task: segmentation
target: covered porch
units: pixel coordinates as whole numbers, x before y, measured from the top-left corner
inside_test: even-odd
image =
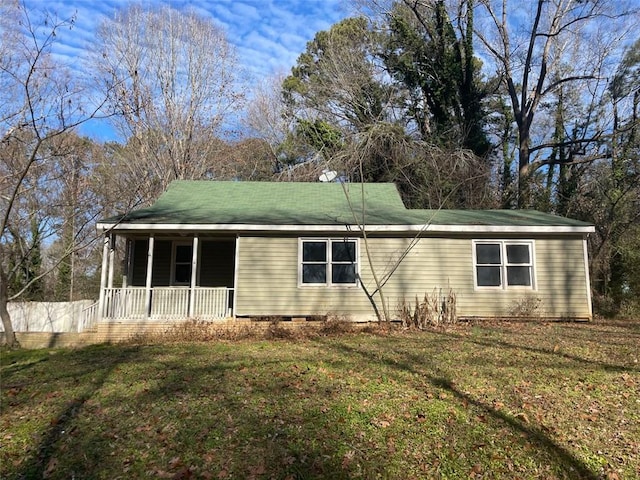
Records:
[[[97,320],[183,320],[189,318],[211,320],[234,317],[234,299],[236,237],[224,236],[203,236],[196,233],[184,234],[130,233],[122,236],[110,231],[104,238],[100,293],[97,309]],[[116,261],[116,245],[120,245],[123,250],[120,261]],[[123,277],[120,287],[113,285],[117,272]]]

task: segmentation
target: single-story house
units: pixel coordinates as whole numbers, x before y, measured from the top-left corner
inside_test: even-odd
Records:
[[[454,291],[459,317],[511,317],[524,305],[536,305],[536,315],[549,318],[591,319],[592,315],[586,238],[595,228],[588,223],[530,210],[424,210],[406,209],[394,184],[237,182],[217,181],[174,181],[154,205],[100,221],[97,227],[105,233],[98,318],[104,321],[278,317],[305,318],[334,314],[358,321],[376,319],[367,291],[381,309],[377,286],[381,284],[388,310],[394,315],[404,300],[410,303],[435,290]],[[125,246],[121,286],[114,286],[116,236],[126,239]]]

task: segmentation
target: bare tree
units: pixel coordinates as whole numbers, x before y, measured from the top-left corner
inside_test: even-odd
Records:
[[[43,204],[48,194],[48,180],[52,178],[57,163],[65,161],[64,156],[56,155],[56,140],[71,132],[79,125],[97,116],[103,105],[90,101],[85,87],[62,66],[53,62],[50,54],[51,48],[61,31],[72,27],[75,19],[60,19],[44,14],[38,21],[34,21],[36,14],[28,11],[24,4],[12,3],[0,6],[1,29],[0,34],[0,84],[3,88],[0,94],[0,118],[2,135],[0,139],[0,313],[5,334],[4,341],[14,347],[17,343],[7,306],[8,301],[21,295],[47,272],[42,271],[29,278],[10,297],[9,286],[22,267],[22,262],[31,258],[32,248],[23,249],[24,256],[11,263],[9,253],[24,222],[23,207],[27,209],[30,227],[35,225],[35,230],[55,238],[58,225],[54,222],[39,224],[41,219],[37,206]]]
[[[247,104],[246,113],[242,120],[245,129],[249,136],[258,139],[268,145],[271,154],[272,168],[274,174],[280,173],[283,167],[282,161],[287,155],[286,151],[292,146],[287,143],[290,139],[290,133],[294,126],[295,118],[290,109],[286,106],[282,93],[282,84],[285,78],[285,74],[276,74],[254,85]]]
[[[192,11],[181,12],[166,6],[155,9],[145,9],[135,5],[122,10],[101,25],[92,62],[105,92],[109,91],[111,104],[121,115],[114,119],[115,125],[127,143],[121,168],[127,170],[129,179],[140,187],[138,191],[142,202],[150,202],[174,179],[215,178],[218,174],[213,158],[224,126],[242,104],[243,96],[237,88],[238,66],[233,48],[228,42],[222,30],[211,21]]]
[[[560,139],[554,136],[554,128],[545,128],[542,112],[546,105],[557,102],[559,92],[568,90],[579,91],[586,110],[597,104],[606,88],[608,63],[619,54],[625,38],[632,29],[629,23],[637,18],[624,2],[605,0],[540,0],[524,3],[505,0],[479,0],[480,11],[477,16],[476,32],[504,87],[516,127],[516,136],[518,187],[518,207],[528,207],[531,203],[530,185],[534,173],[542,167],[555,164],[558,160],[551,155],[552,150],[559,147],[568,148],[568,157],[565,163],[582,162],[602,157],[602,152],[598,149],[603,132],[593,128],[593,124],[585,117],[574,123],[575,131]]]

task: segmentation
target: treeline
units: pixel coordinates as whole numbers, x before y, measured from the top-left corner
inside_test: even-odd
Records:
[[[0,311],[5,322],[6,302],[11,299],[60,300],[96,297],[100,263],[94,226],[97,219],[151,203],[173,179],[316,181],[324,171],[333,171],[343,181],[396,182],[408,207],[426,208],[532,208],[595,223],[597,231],[589,240],[594,301],[600,314],[637,314],[640,309],[640,144],[639,132],[640,66],[639,12],[623,2],[613,0],[510,2],[483,0],[369,1],[356,14],[315,35],[288,75],[256,80],[243,71],[230,44],[214,22],[192,11],[177,11],[168,7],[149,9],[132,4],[103,22],[86,54],[69,67],[50,53],[61,37],[74,35],[73,25],[83,18],[59,19],[45,12],[28,11],[18,2],[0,6],[0,176],[1,180]],[[118,134],[119,142],[101,142],[80,136],[80,127],[99,118]]]

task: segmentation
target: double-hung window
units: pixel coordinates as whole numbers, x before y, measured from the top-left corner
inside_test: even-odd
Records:
[[[489,241],[474,241],[474,248],[475,282],[476,287],[500,288],[504,289],[511,288],[534,288],[533,241],[491,240]]]
[[[356,286],[358,281],[358,249],[357,240],[353,239],[301,239],[299,244],[300,258],[299,283],[304,286],[322,285],[327,286]]]

